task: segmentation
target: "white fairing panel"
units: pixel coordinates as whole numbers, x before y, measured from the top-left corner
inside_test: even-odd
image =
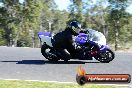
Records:
[[[100,32],[93,30],[89,30],[89,40],[93,41],[101,45],[106,45],[106,39],[104,35]]]
[[[54,47],[52,46],[51,37],[42,35],[39,36],[41,40],[41,43],[43,46],[44,42],[51,47]]]

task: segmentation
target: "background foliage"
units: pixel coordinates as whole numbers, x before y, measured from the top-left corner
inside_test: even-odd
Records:
[[[70,0],[71,3],[68,8],[68,11],[64,10],[62,11],[58,10],[57,6],[54,0],[26,0],[22,3],[19,2],[19,0],[0,0],[0,45],[5,46],[29,47],[39,47],[39,40],[37,36],[37,32],[40,31],[49,31],[54,32],[56,33],[65,29],[67,23],[71,20],[77,20],[81,23],[83,28],[91,28],[97,30],[101,32],[106,36],[108,45],[109,44],[114,44],[116,50],[120,48],[121,47],[126,46],[127,43],[131,44],[132,42],[132,14],[126,12],[126,8],[132,3],[131,0],[97,0],[96,4],[95,5],[92,1],[86,0]]]

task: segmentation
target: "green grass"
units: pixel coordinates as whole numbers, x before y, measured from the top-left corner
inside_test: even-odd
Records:
[[[19,81],[11,80],[13,81],[5,80],[0,80],[0,88],[129,88],[127,87],[120,87],[114,86],[100,85],[86,84],[83,86],[77,85],[79,84],[69,83],[58,83],[52,82],[54,83],[48,82],[38,82],[24,81]]]

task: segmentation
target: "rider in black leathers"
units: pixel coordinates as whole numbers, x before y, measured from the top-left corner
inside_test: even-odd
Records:
[[[75,47],[73,43],[75,43],[73,41],[73,37],[77,35],[78,35],[78,34],[81,29],[81,24],[80,23],[76,21],[72,21],[72,22],[69,23],[71,24],[68,24],[67,28],[63,31],[56,34],[53,38],[53,42],[52,43],[54,47],[54,49],[55,47],[57,51],[59,51],[62,57],[62,59],[67,61],[68,60],[71,58],[74,58],[77,52],[77,49],[76,51]]]

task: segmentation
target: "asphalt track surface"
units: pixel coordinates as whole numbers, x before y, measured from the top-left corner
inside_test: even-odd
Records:
[[[112,62],[108,63],[101,63],[95,60],[87,60],[83,61],[77,60],[70,60],[69,62],[65,63],[62,61],[60,61],[56,63],[52,63],[48,61],[41,55],[40,48],[21,48],[13,47],[15,48],[9,47],[0,47],[0,79],[12,79],[31,80],[35,80],[46,81],[50,81],[69,82],[76,82],[76,79],[77,69],[80,64],[85,69],[88,74],[128,74],[132,75],[132,52],[116,52],[116,54],[115,58]],[[132,82],[130,83],[131,85],[132,83]]]

